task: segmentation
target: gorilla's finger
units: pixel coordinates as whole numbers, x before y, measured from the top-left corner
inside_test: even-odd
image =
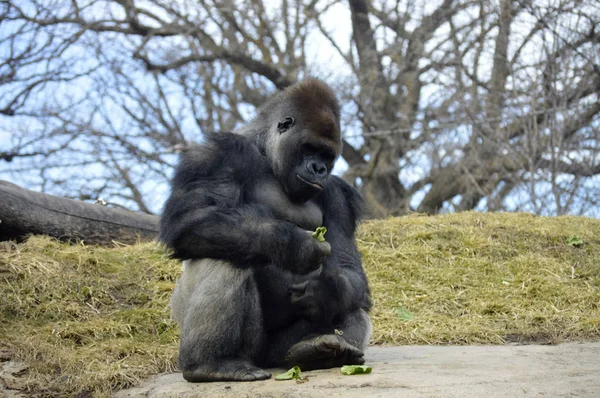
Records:
[[[352,365],[363,365],[365,362],[364,356],[363,358],[362,356],[360,357],[350,359]]]
[[[342,336],[334,335],[324,335],[321,342],[323,345],[335,350],[341,350],[347,352],[348,357],[363,357],[365,352],[355,347],[349,343]]]
[[[363,358],[364,356],[364,352],[361,350],[353,346],[348,343],[348,347],[347,348],[349,356],[357,358]]]
[[[309,284],[309,280],[306,280],[306,281],[292,285],[290,289],[290,293],[292,296],[292,302],[299,299],[306,294],[306,290]]]
[[[305,280],[305,281],[292,285],[291,290],[292,292],[299,293],[304,293],[310,281],[309,280]]]

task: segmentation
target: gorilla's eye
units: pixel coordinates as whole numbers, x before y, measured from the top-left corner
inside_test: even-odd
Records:
[[[295,123],[295,119],[292,117],[286,117],[283,121],[279,122],[277,126],[277,129],[280,134],[283,133],[292,127]]]

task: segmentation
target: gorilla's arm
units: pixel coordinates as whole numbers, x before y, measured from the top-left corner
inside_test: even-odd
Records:
[[[360,255],[356,246],[354,234],[362,212],[362,201],[358,193],[344,181],[336,177],[332,177],[332,182],[325,193],[322,203],[326,205],[324,218],[327,231],[325,237],[331,246],[331,253],[326,259],[321,273],[313,273],[292,288],[292,303],[301,315],[315,322],[334,324],[339,316],[358,309],[370,310],[371,306],[370,294],[366,276],[362,267]]]
[[[289,222],[275,219],[266,205],[246,203],[244,185],[252,185],[252,176],[262,175],[260,154],[245,138],[226,133],[207,135],[206,142],[185,152],[182,156],[172,181],[172,192],[166,203],[161,220],[160,239],[174,251],[174,257],[181,259],[202,258],[213,258],[231,261],[234,265],[242,267],[269,262],[280,264],[295,272],[306,273],[318,267],[328,253],[329,245],[318,244],[308,233]]]

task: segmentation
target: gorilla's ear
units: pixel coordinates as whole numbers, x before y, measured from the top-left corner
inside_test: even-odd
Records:
[[[295,119],[292,117],[287,117],[280,121],[277,126],[277,129],[280,134],[283,133],[292,127],[295,123]]]

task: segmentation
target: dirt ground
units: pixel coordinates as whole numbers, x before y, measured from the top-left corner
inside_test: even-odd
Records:
[[[147,381],[141,387],[119,391],[114,398],[153,397],[186,397],[362,397],[600,397],[600,343],[570,343],[553,346],[544,345],[510,346],[424,346],[372,347],[367,350],[367,364],[373,366],[373,372],[368,375],[343,376],[339,369],[301,372],[310,379],[303,383],[270,380],[246,383],[230,383],[226,382],[193,384],[185,382],[180,373],[164,374]],[[281,370],[272,370],[276,375]]]

